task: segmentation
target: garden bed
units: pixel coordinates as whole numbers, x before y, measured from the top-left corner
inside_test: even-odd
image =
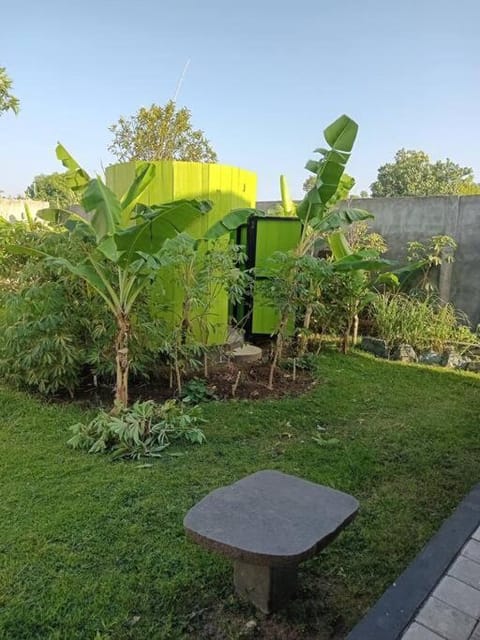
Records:
[[[206,445],[172,446],[171,453],[153,461],[111,463],[108,458],[67,449],[68,425],[93,415],[79,404],[47,404],[23,394],[0,390],[0,480],[2,488],[0,516],[0,638],[94,639],[99,640],[188,639],[232,640],[238,638],[342,640],[391,582],[400,574],[479,478],[480,440],[478,436],[480,379],[473,374],[406,366],[355,353],[347,357],[333,352],[320,355],[316,363],[323,382],[305,395],[273,399],[204,404]],[[189,508],[208,492],[258,470],[270,467],[348,492],[361,501],[359,517],[323,554],[302,566],[299,595],[286,610],[266,620],[233,595],[230,563],[186,541],[182,521]]]
[[[245,363],[239,364],[231,362],[220,363],[209,366],[208,379],[202,375],[202,371],[192,372],[185,376],[184,385],[187,394],[189,381],[198,381],[205,390],[209,399],[226,400],[247,400],[276,399],[304,394],[321,381],[310,371],[298,367],[294,376],[291,366],[278,368],[275,374],[273,388],[268,389],[268,382],[270,367],[269,363],[263,361],[256,363]],[[161,402],[173,397],[179,397],[175,387],[171,385],[166,368],[155,380],[132,382],[129,389],[131,401],[152,399]],[[108,407],[112,403],[113,387],[105,385],[93,387],[90,380],[75,394],[75,400],[86,406],[91,405],[96,406],[100,405]],[[71,397],[65,394],[58,394],[52,400],[70,403]]]

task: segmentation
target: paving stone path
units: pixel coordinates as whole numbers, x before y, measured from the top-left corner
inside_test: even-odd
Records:
[[[417,614],[414,621],[402,636],[402,640],[480,640],[480,526],[465,545]]]

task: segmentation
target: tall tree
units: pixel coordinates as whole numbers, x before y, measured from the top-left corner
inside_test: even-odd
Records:
[[[38,200],[48,201],[51,207],[67,208],[71,205],[79,202],[79,197],[69,186],[68,177],[64,174],[56,172],[48,175],[42,174],[35,176],[32,183],[25,191],[25,195],[30,198]]]
[[[185,107],[178,110],[175,101],[171,100],[164,106],[152,104],[150,108],[141,107],[131,118],[120,117],[119,121],[108,128],[114,135],[112,144],[108,148],[120,161],[139,160],[147,161],[164,160],[178,160],[204,162],[216,162],[217,155],[204,135],[203,131],[194,129],[191,122],[191,112]]]
[[[449,159],[432,163],[427,153],[423,151],[407,150],[402,148],[396,153],[394,161],[381,166],[378,171],[377,179],[371,186],[372,197],[430,196],[435,195],[465,195],[475,193],[480,193],[480,185],[475,182],[472,168],[460,166]]]
[[[19,110],[19,100],[11,93],[12,81],[7,74],[5,67],[0,67],[0,117],[5,112],[10,110],[17,114]]]

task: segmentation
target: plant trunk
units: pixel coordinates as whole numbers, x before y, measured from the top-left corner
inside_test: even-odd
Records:
[[[354,318],[353,329],[353,345],[356,346],[358,342],[358,340],[359,318],[358,313],[356,313]]]
[[[306,309],[303,323],[303,327],[304,331],[300,343],[300,347],[298,352],[298,356],[301,357],[304,355],[307,348],[308,342],[308,333],[310,328],[311,320],[313,309],[312,305],[307,305]]]
[[[208,362],[208,356],[206,350],[204,353],[204,375],[207,380],[209,375]]]
[[[270,369],[269,376],[268,389],[271,390],[273,389],[273,379],[275,370],[279,361],[281,357],[283,346],[283,332],[288,321],[288,316],[284,315],[280,321],[279,328],[276,339],[276,342],[273,360]]]
[[[174,368],[175,373],[177,388],[177,392],[180,397],[182,393],[182,383],[181,374],[178,357],[178,351],[176,350],[175,349]]]
[[[117,317],[117,325],[118,331],[115,344],[116,356],[116,380],[115,403],[116,407],[120,409],[128,407],[128,386],[129,364],[129,342],[130,324],[128,316],[123,313]]]
[[[351,316],[348,320],[348,323],[343,336],[341,348],[342,352],[345,354],[348,352],[349,348],[350,338],[352,327],[353,322],[353,318]]]

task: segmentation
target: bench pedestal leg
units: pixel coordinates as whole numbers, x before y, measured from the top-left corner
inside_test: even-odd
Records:
[[[249,600],[264,613],[270,613],[280,608],[288,601],[295,591],[297,583],[297,566],[279,567],[272,567],[245,563],[237,560],[234,564],[234,585],[238,595]]]

